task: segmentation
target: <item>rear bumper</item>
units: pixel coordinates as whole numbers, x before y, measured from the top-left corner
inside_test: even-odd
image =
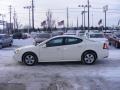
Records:
[[[101,59],[108,58],[109,54],[109,50],[107,49],[103,49],[103,51],[101,52],[99,52],[98,59]]]

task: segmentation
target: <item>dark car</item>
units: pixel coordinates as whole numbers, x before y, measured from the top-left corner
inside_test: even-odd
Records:
[[[10,36],[5,34],[0,34],[0,48],[8,46],[12,46],[13,40],[14,39]]]
[[[27,35],[20,32],[16,33],[13,34],[13,39],[26,39],[27,37]]]
[[[114,34],[109,40],[110,43],[117,48],[120,48],[120,33],[116,33],[118,34]]]

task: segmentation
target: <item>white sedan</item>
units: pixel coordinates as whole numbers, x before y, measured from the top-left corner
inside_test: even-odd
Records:
[[[19,48],[14,51],[14,59],[25,64],[30,66],[33,65],[37,64],[39,62],[55,62],[72,61],[81,61],[85,64],[92,64],[98,59],[102,59],[108,57],[108,49],[107,44],[100,42],[93,41],[86,39],[82,39],[76,36],[64,35],[59,35],[61,36],[56,36],[49,39],[45,41],[44,41],[38,45],[37,46],[33,45]]]
[[[100,32],[95,32],[91,31],[89,32],[85,32],[84,36],[87,38],[89,38],[91,40],[102,42],[104,42],[108,44],[109,43],[107,38],[105,38],[104,33]]]

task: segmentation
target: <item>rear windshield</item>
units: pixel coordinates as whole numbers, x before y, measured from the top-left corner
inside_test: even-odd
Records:
[[[90,34],[90,38],[104,38],[104,35],[102,34]]]

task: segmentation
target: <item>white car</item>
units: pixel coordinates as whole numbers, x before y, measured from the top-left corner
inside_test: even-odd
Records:
[[[33,45],[19,48],[14,51],[14,59],[18,61],[19,62],[23,62],[25,64],[30,66],[33,65],[37,64],[39,62],[55,62],[72,61],[81,61],[85,64],[92,64],[98,59],[102,59],[108,57],[108,49],[107,44],[101,42],[97,42],[86,39],[82,39],[76,36],[64,35],[59,35],[61,36],[56,36],[49,39],[45,41],[44,41],[38,45],[37,46]]]
[[[91,32],[85,32],[84,37],[89,38],[91,40],[102,42],[107,43],[108,45],[109,42],[107,38],[106,39],[104,33],[100,32],[95,32],[89,31]]]

